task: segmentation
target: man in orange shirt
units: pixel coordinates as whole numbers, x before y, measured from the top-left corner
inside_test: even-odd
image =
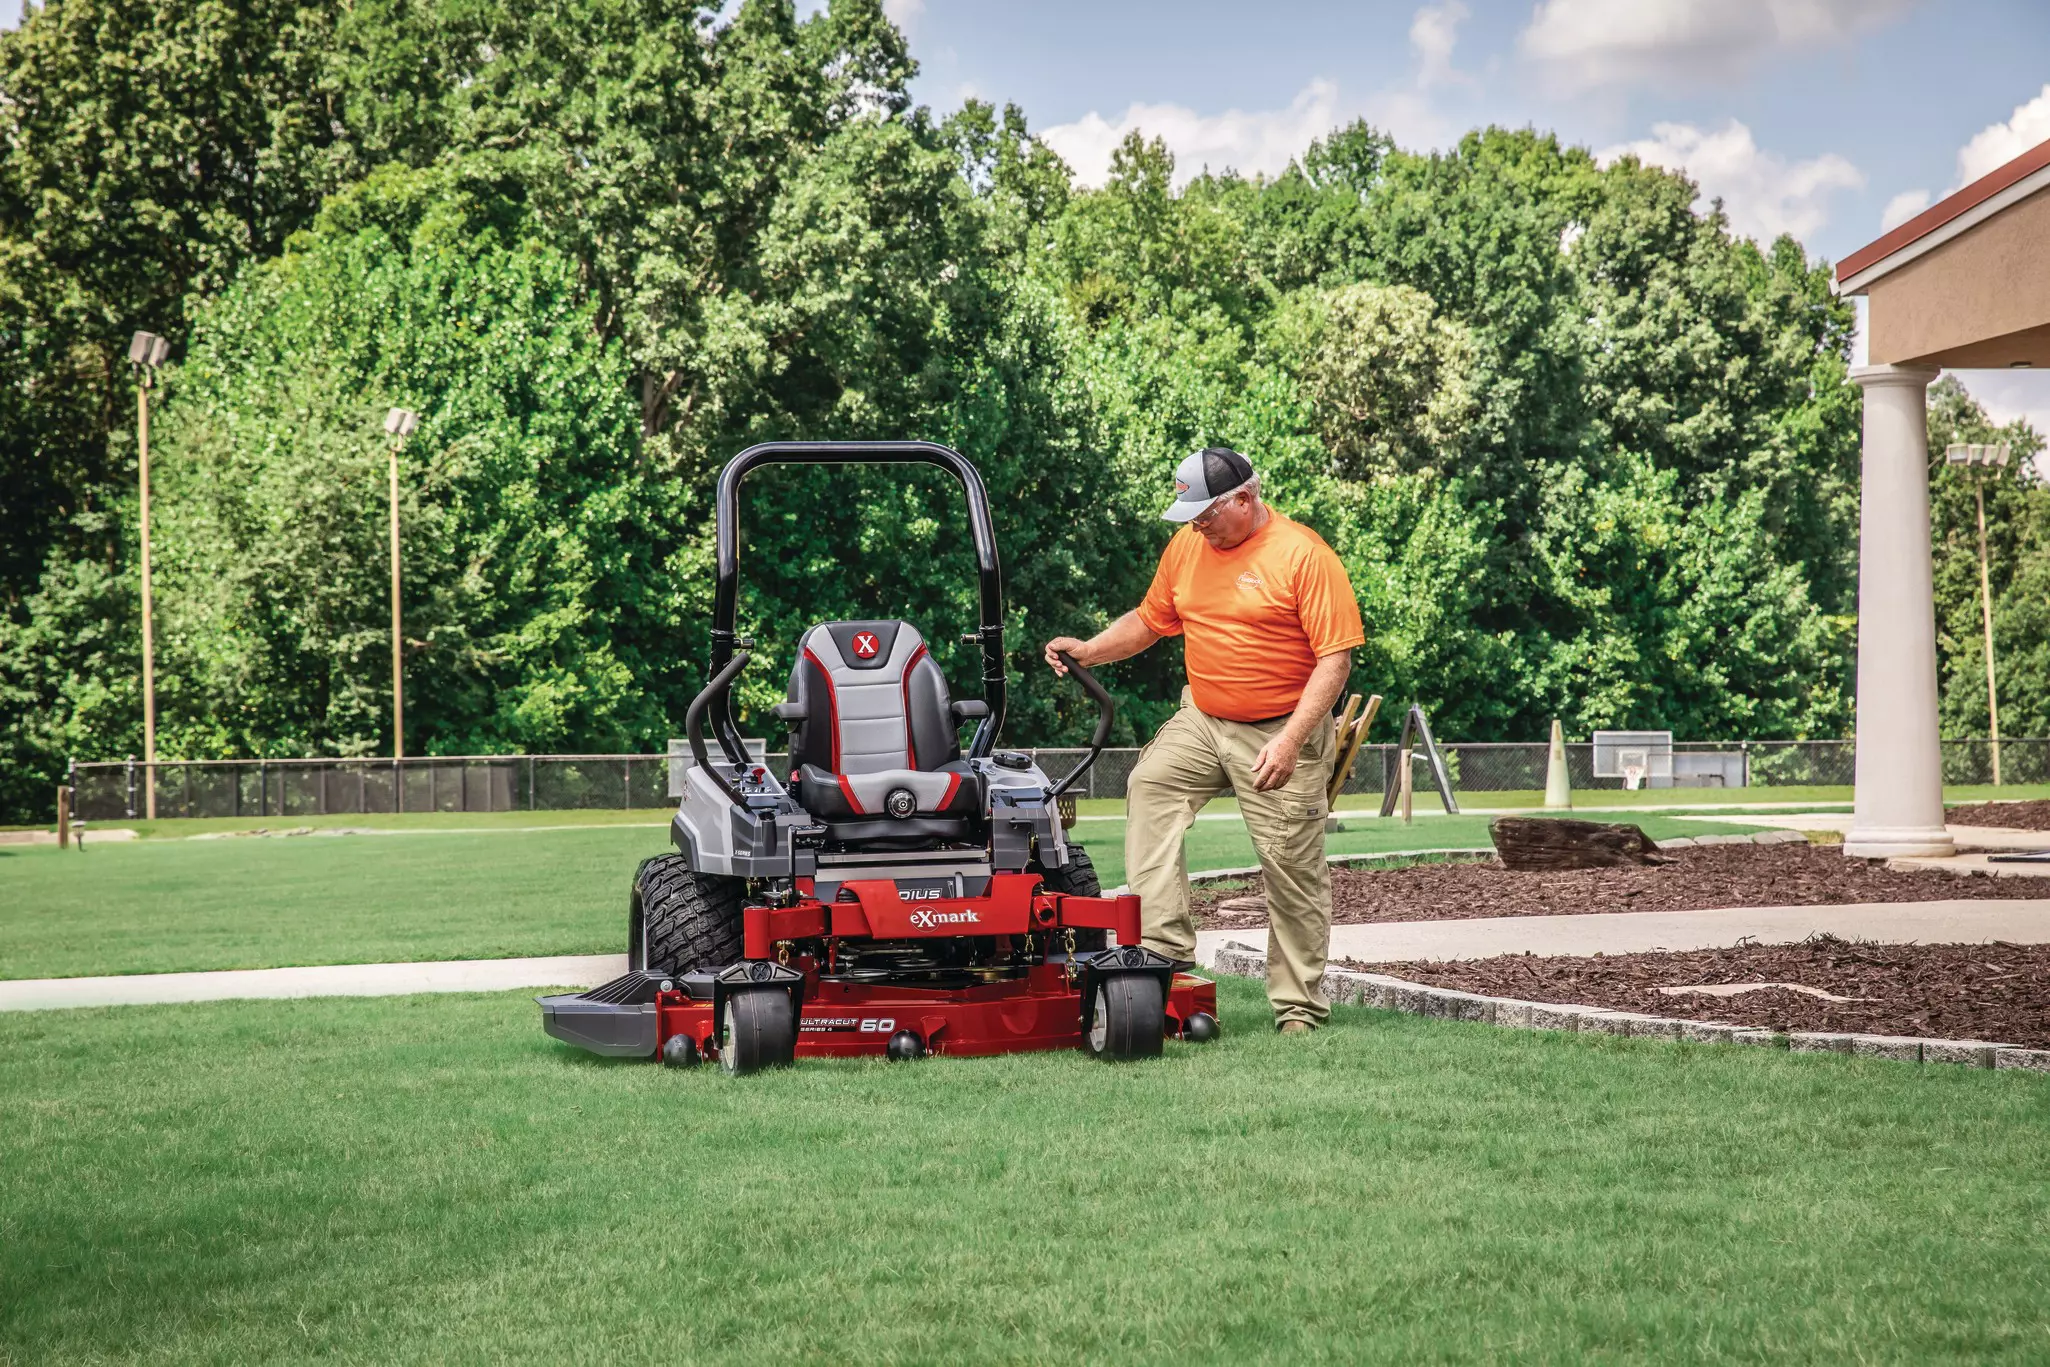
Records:
[[[1269,916],[1268,991],[1280,1030],[1308,1032],[1329,1014],[1321,991],[1332,918],[1330,875],[1324,856],[1325,791],[1334,757],[1334,705],[1348,679],[1351,650],[1364,642],[1361,616],[1343,565],[1317,533],[1271,509],[1261,499],[1258,477],[1243,454],[1215,446],[1191,455],[1176,471],[1177,497],[1162,516],[1187,525],[1170,540],[1142,604],[1087,642],[1064,636],[1048,642],[1045,657],[1058,674],[1060,651],[1086,666],[1129,658],[1165,636],[1184,635],[1187,679],[1180,708],[1145,749],[1129,783],[1126,844],[1128,886],[1143,899],[1144,945],[1179,961],[1193,960],[1195,946],[1183,836],[1205,803],[1229,787],[1235,792],[1264,873]]]

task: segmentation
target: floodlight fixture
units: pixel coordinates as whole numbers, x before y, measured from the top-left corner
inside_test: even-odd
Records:
[[[145,331],[138,331],[133,334],[127,359],[134,365],[151,368],[160,367],[168,357],[169,343],[165,338]]]
[[[384,430],[390,435],[401,438],[409,436],[417,427],[418,415],[414,411],[393,406],[389,411],[384,424]]]
[[[1947,446],[1945,452],[1946,463],[1951,465],[1986,468],[2007,466],[2011,452],[2008,442],[1997,443],[1953,443]]]

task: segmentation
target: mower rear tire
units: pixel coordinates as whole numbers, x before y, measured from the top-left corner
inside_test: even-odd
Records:
[[[789,995],[780,989],[731,992],[725,999],[719,1055],[722,1066],[731,1077],[749,1074],[765,1068],[786,1066],[794,1062],[795,1022]]]
[[[1091,1024],[1084,1045],[1093,1056],[1109,1062],[1159,1056],[1162,1052],[1165,1029],[1165,1006],[1160,979],[1148,973],[1122,973],[1097,979]]]
[[[679,976],[704,969],[720,969],[742,957],[744,880],[700,873],[690,869],[684,856],[671,854],[648,859],[638,869],[630,905],[629,966]]]
[[[1047,869],[1036,858],[1028,864],[1028,871],[1039,874],[1045,891],[1066,895],[1094,897],[1101,896],[1101,883],[1087,850],[1071,843],[1068,847],[1069,863],[1060,869]],[[1078,953],[1089,953],[1107,948],[1108,932],[1101,929],[1077,929],[1075,933],[1075,948]]]

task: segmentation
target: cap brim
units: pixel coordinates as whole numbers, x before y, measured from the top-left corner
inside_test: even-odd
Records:
[[[1200,516],[1210,507],[1225,495],[1221,494],[1201,502],[1186,501],[1178,499],[1170,505],[1161,515],[1164,520],[1179,523],[1187,523]]]

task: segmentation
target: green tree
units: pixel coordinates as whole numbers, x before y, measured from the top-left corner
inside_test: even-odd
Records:
[[[461,165],[448,171],[382,173],[342,198],[278,261],[251,272],[198,315],[190,355],[176,373],[162,423],[162,749],[172,755],[370,753],[389,747],[383,410],[394,403],[419,410],[422,422],[404,450],[403,515],[409,750],[442,753],[635,745],[660,728],[662,695],[642,687],[643,650],[663,636],[669,606],[651,581],[649,519],[661,509],[637,468],[634,414],[619,350],[598,340],[571,262],[531,235],[489,175]]]
[[[2007,736],[2050,736],[2050,595],[2050,494],[2034,464],[2044,447],[2043,439],[2024,419],[1997,427],[1957,377],[1951,374],[1930,387],[1928,419],[1934,573],[1942,730],[1950,738],[1975,738],[1989,735],[1980,573],[1978,511],[1974,485],[1983,483],[2001,731]],[[2008,466],[1985,470],[1947,466],[1944,452],[1950,443],[2004,443],[2011,447]]]

